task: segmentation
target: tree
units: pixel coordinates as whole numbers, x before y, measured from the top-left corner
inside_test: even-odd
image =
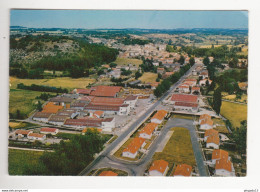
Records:
[[[203,60],[203,64],[207,66],[208,65],[210,64],[210,61],[208,57],[205,57]]]
[[[37,110],[40,111],[42,110],[42,105],[40,101],[38,101],[37,106]]]
[[[195,60],[194,57],[191,57],[189,60],[190,65],[193,66],[195,64]]]
[[[112,68],[114,68],[118,65],[115,63],[111,63],[108,65]]]
[[[220,114],[220,111],[222,102],[221,98],[222,99],[221,93],[221,89],[220,87],[218,88],[214,91],[213,98],[213,108],[217,114]]]
[[[178,62],[182,65],[184,64],[185,60],[184,56],[181,55],[181,56]]]
[[[138,70],[135,74],[135,79],[137,79],[142,76],[142,72],[141,74]]]

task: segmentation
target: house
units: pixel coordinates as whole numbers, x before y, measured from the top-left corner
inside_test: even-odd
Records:
[[[66,120],[67,119],[71,118],[69,116],[61,115],[53,115],[49,118],[48,123],[59,126],[64,125],[64,123]]]
[[[118,86],[107,86],[99,85],[101,86],[92,87],[91,90],[92,90],[90,94],[90,95],[100,97],[118,97],[118,93],[122,90],[122,87]]]
[[[158,124],[154,123],[149,123],[146,125],[145,126],[141,131],[140,130],[139,137],[146,139],[151,139],[152,135],[154,132],[155,131],[157,130],[158,126]]]
[[[175,104],[175,102],[179,102],[192,103],[198,103],[198,96],[194,95],[184,94],[173,94],[171,98],[171,103]]]
[[[222,158],[218,160],[216,160],[215,169],[215,175],[218,176],[235,176],[235,171],[232,163],[229,158]]]
[[[209,85],[213,82],[209,79],[203,79],[199,81],[199,86],[206,86],[208,82]]]
[[[174,176],[182,176],[186,177],[191,176],[192,171],[192,167],[190,165],[184,164],[179,164],[179,166],[178,164],[174,173]]]
[[[19,138],[27,138],[28,134],[32,133],[34,131],[24,130],[16,130],[15,132],[15,136],[17,136]]]
[[[189,93],[190,92],[189,85],[185,84],[180,84],[182,85],[178,86],[178,89],[180,93]]]
[[[59,129],[53,128],[45,127],[40,129],[40,133],[44,134],[48,134],[55,135],[59,132]]]
[[[44,104],[43,110],[40,112],[47,113],[57,113],[59,110],[63,109],[63,106],[59,105],[57,105],[53,102],[48,102],[45,106]]]
[[[201,79],[205,79],[208,78],[208,70],[205,70],[201,71],[201,72],[199,76],[203,78]]]
[[[66,107],[66,105],[70,104],[73,100],[72,98],[63,96],[56,96],[58,97],[51,98],[50,101],[51,102],[55,104],[56,105],[60,105]]]
[[[161,124],[166,116],[168,112],[164,110],[158,110],[155,115],[151,118],[151,121],[152,123]]]
[[[165,69],[163,68],[157,68],[157,73],[161,74],[162,75],[165,71]]]
[[[115,118],[106,118],[102,120],[101,123],[101,127],[103,132],[112,132],[112,129],[115,128]]]
[[[205,130],[212,129],[213,127],[213,121],[212,120],[207,118],[208,119],[201,120],[200,125],[200,129]]]
[[[121,70],[119,69],[115,69],[110,72],[109,73],[109,77],[118,78],[120,78],[121,74]]]
[[[149,175],[152,176],[165,176],[167,173],[169,169],[168,164],[169,163],[163,160],[155,160],[152,164],[150,168],[149,169]]]
[[[206,143],[206,148],[210,148],[219,149],[219,144],[220,142],[219,135],[218,131],[217,131],[213,129],[208,129],[210,130],[206,130],[204,136],[204,140]]]
[[[246,91],[248,87],[248,83],[246,82],[242,82],[238,83],[239,88],[242,90]]]
[[[216,164],[216,161],[222,159],[229,159],[229,155],[227,151],[220,149],[215,149],[212,153],[212,160],[211,160],[213,164]]]
[[[199,122],[200,124],[202,120],[211,119],[211,116],[207,114],[202,114],[201,116],[200,114]]]
[[[83,95],[90,95],[90,94],[92,90],[90,89],[75,89],[74,88],[73,93]]]
[[[200,87],[194,86],[193,88],[192,86],[191,93],[193,94],[197,94],[197,96],[200,92]]]
[[[136,158],[137,155],[139,150],[144,147],[146,143],[145,144],[145,139],[143,138],[137,137],[139,138],[134,138],[130,144],[123,150],[122,155],[124,157],[132,158],[132,159]]]
[[[153,64],[152,62],[153,66],[159,66],[159,62],[153,62]]]
[[[126,98],[124,101],[125,104],[129,104],[130,108],[131,109],[135,108],[136,103],[138,99],[138,97],[133,95],[131,95],[127,97]]]
[[[47,123],[49,118],[50,118],[53,113],[38,112],[36,112],[33,116],[32,118],[33,120],[42,122]]]
[[[112,171],[104,171],[100,173],[99,176],[118,176],[118,174]]]
[[[58,113],[55,114],[61,116],[66,116],[73,119],[74,118],[80,114],[79,111],[80,110],[74,109],[70,109],[72,108],[68,109],[63,109],[63,110],[58,112]]]
[[[209,57],[208,58],[210,62],[211,63],[212,63],[214,59],[215,58],[211,56]]]
[[[209,129],[205,131],[204,138],[204,142],[206,142],[208,137],[214,135],[219,135],[219,132],[217,130],[211,129]]]
[[[151,89],[156,89],[156,86],[157,88],[160,83],[158,82],[153,82],[155,83],[151,83]]]
[[[198,103],[194,103],[180,102],[175,102],[174,109],[174,110],[178,111],[182,111],[193,112],[193,113],[198,112],[199,108],[199,107]]]
[[[37,133],[32,133],[28,134],[28,138],[29,140],[33,140],[36,141],[34,140],[43,141],[46,139],[46,135]]]

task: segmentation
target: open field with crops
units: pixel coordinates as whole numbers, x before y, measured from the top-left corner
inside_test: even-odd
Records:
[[[138,66],[142,64],[142,60],[137,59],[133,59],[127,58],[117,57],[116,61],[112,62],[115,63],[118,65],[125,65],[132,64]]]
[[[156,82],[156,78],[159,76],[157,74],[149,72],[147,72],[143,73],[143,75],[137,80],[140,80],[144,83],[152,83]]]

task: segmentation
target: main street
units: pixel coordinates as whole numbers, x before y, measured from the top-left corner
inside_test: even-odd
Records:
[[[196,64],[190,68],[179,80],[179,81],[174,84],[164,95],[147,110],[145,114],[144,114],[138,119],[124,132],[112,143],[99,154],[97,158],[92,161],[79,175],[86,175],[92,170],[97,168],[97,165],[101,165],[105,167],[109,167],[111,163],[107,164],[109,159],[113,161],[113,157],[111,158],[110,152],[117,148],[120,143],[134,130],[136,129],[139,124],[146,120],[153,111],[155,111],[156,107],[158,107],[164,99],[168,97],[171,93],[192,71],[196,66]],[[130,169],[126,167],[127,168],[130,175],[138,175],[142,174],[139,172],[143,171],[143,167],[136,172],[134,168],[130,168]],[[149,153],[150,155],[151,156],[147,155],[145,159],[148,160],[149,157],[152,157],[153,153]],[[159,138],[163,138],[164,134],[161,134]],[[146,160],[142,160],[142,161],[138,163],[141,163]],[[134,165],[138,167],[138,164]]]

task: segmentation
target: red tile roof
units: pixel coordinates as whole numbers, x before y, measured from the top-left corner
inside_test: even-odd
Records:
[[[30,133],[28,136],[34,137],[41,138],[45,136],[44,134],[34,133]]]
[[[220,139],[219,140],[219,135],[210,135],[207,139],[206,143],[215,143],[213,144],[219,145]]]
[[[228,159],[228,152],[221,149],[215,149],[212,154],[212,160],[219,159],[223,159],[221,158]]]
[[[28,135],[31,131],[27,130],[16,130],[15,133],[16,134]]]
[[[168,112],[164,110],[160,110],[156,112],[156,113],[152,118],[152,119],[156,119],[161,120],[166,116]]]
[[[92,90],[90,89],[76,89],[76,93],[85,95],[89,95],[90,94]]]
[[[117,94],[115,93],[121,92],[119,91],[123,88],[122,87],[116,86],[104,86],[100,85],[100,86],[93,87],[90,89],[94,90],[89,94],[93,96],[109,97],[113,97]]]
[[[120,98],[113,98],[99,97],[95,97],[91,102],[91,104],[96,105],[114,106],[120,106],[124,103],[124,99]]]
[[[63,109],[63,106],[56,105],[52,102],[48,102],[43,108],[42,112],[45,113],[56,113],[60,110]]]
[[[95,116],[100,117],[103,113],[104,115],[104,111],[96,111],[92,114]]]
[[[202,116],[201,114],[199,120],[207,119],[211,119],[211,116],[207,114],[203,114]]]
[[[52,133],[56,131],[58,129],[54,128],[50,128],[46,127],[45,128],[41,128],[40,132],[51,132]]]
[[[33,117],[34,118],[49,118],[53,113],[40,112],[36,112]]]
[[[223,158],[221,159],[216,161],[215,169],[217,170],[218,169],[222,169],[226,170],[230,172],[232,171],[232,164],[230,160],[228,159]]]
[[[103,171],[103,172],[98,175],[101,176],[118,176],[118,174],[114,172],[110,171]]]
[[[202,119],[200,125],[202,125],[207,124],[212,126],[213,125],[213,121],[210,119]]]
[[[200,90],[200,87],[194,87],[196,86],[192,87],[192,91],[199,90]]]
[[[145,141],[145,140],[146,139],[142,138],[137,137],[139,138],[134,138],[131,143],[127,146],[128,147],[124,149],[123,152],[129,152],[133,154],[135,154],[141,147]]]
[[[140,135],[142,133],[148,134],[146,135],[151,135],[158,125],[159,124],[153,123],[149,123],[140,131]]]
[[[87,110],[94,110],[101,111],[99,110],[104,111],[119,111],[120,107],[121,106],[116,106],[100,105],[94,105],[91,103],[90,103],[84,108]]]
[[[163,174],[167,168],[168,166],[168,162],[167,162],[163,160],[155,160],[152,164],[150,168],[149,167],[149,172],[155,170],[156,170],[162,173]]]
[[[199,97],[195,95],[181,94],[173,94],[171,100],[177,102],[186,102],[193,103],[197,103],[198,98]]]
[[[204,137],[210,136],[213,135],[217,135],[220,133],[216,130],[212,129],[209,129],[205,131]]]
[[[177,167],[174,173],[174,176],[180,175],[185,176],[190,176],[192,171],[192,167],[190,165],[184,164],[181,164],[177,165]]]

